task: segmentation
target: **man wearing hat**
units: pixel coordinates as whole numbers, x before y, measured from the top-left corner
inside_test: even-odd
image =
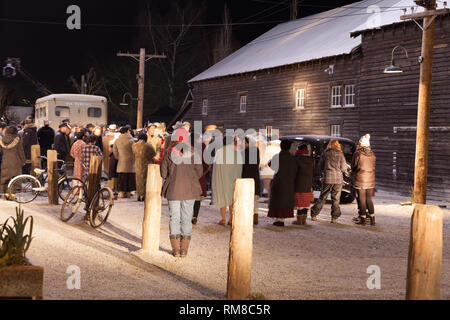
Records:
[[[147,142],[151,144],[156,152],[156,154],[154,158],[156,162],[159,161],[161,154],[161,136],[160,136],[155,132],[158,126],[158,123],[150,123],[148,126],[147,131],[147,135],[148,137]]]
[[[55,136],[54,140],[54,144],[53,146],[55,150],[56,150],[58,155],[58,159],[66,161],[67,156],[69,156],[70,152],[70,147],[71,149],[69,138],[70,131],[70,127],[65,123],[63,123],[59,125],[59,129]]]
[[[37,144],[38,142],[37,133],[37,129],[35,125],[32,120],[32,116],[28,116],[25,121],[25,124],[22,135],[22,142],[25,156],[26,160],[26,164],[23,166],[22,171],[23,174],[30,174],[31,166],[31,146]]]

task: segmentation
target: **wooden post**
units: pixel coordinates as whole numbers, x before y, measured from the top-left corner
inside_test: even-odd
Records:
[[[88,179],[87,177],[88,189],[87,194],[88,198],[88,202],[91,200],[100,184],[102,169],[102,157],[98,156],[91,156],[89,168]]]
[[[426,204],[427,184],[428,154],[430,103],[432,72],[433,55],[434,33],[435,27],[434,16],[425,16],[423,19],[423,27],[421,56],[424,58],[420,66],[420,75],[418,105],[417,127],[416,138],[415,170],[414,179],[414,203],[422,204]],[[431,0],[428,7],[425,8],[425,13],[429,10],[434,9],[436,1]]]
[[[411,300],[436,300],[440,299],[440,287],[443,235],[443,218],[441,209],[436,206],[417,204],[414,209],[411,221],[411,234],[408,261],[407,280],[406,299]]]
[[[253,227],[254,197],[254,189],[255,187],[253,179],[237,179],[235,183],[234,195],[232,227],[230,240],[228,270],[227,293],[226,295],[227,299],[239,300],[248,299],[250,294],[251,276],[252,249]]]
[[[36,176],[34,169],[39,168],[40,170],[41,166],[41,159],[39,158],[41,154],[40,153],[40,145],[32,145],[31,148],[31,174],[34,176]]]
[[[58,176],[57,163],[57,151],[55,150],[47,150],[47,165],[48,187],[48,200],[50,205],[58,205],[59,201],[57,200],[59,199],[57,191]]]
[[[139,68],[138,89],[138,98],[137,119],[137,124],[136,128],[138,129],[143,127],[143,115],[144,93],[145,71],[145,61],[146,59],[145,48],[140,48],[139,63]]]
[[[162,179],[160,173],[160,166],[156,164],[149,164],[148,168],[146,185],[145,204],[142,234],[142,251],[145,253],[154,253],[159,250],[160,238],[161,208],[162,202],[161,197]]]

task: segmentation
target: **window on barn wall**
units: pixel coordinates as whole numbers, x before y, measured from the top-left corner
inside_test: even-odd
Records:
[[[246,113],[247,109],[247,95],[240,95],[240,113]]]
[[[355,85],[346,85],[345,88],[345,106],[347,107],[351,107],[355,106]]]
[[[330,135],[334,137],[340,137],[341,135],[341,125],[334,124],[330,126]]]
[[[331,101],[331,107],[341,107],[342,105],[341,101],[342,99],[342,86],[333,86],[331,92],[332,92]]]
[[[207,100],[206,98],[202,100],[202,115],[207,115],[208,99]]]
[[[303,88],[296,90],[296,100],[295,107],[298,108],[304,108],[305,106],[305,91],[307,91]]]

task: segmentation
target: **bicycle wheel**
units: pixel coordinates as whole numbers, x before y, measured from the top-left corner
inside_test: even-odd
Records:
[[[69,191],[76,185],[83,185],[83,181],[80,179],[73,177],[65,177],[58,182],[58,194],[60,198],[60,199],[64,201]]]
[[[11,180],[8,185],[7,189],[9,194],[13,196],[14,200],[19,203],[27,203],[32,201],[36,198],[40,191],[41,185],[39,181],[34,177],[30,175],[19,175]]]
[[[69,221],[75,214],[79,209],[82,202],[83,198],[84,191],[82,186],[80,185],[78,186],[74,186],[68,193],[62,205],[61,210],[61,220],[65,222]]]
[[[101,226],[105,223],[113,205],[113,194],[112,190],[108,187],[103,187],[95,193],[89,206],[89,217],[90,223],[93,228],[97,228]]]
[[[39,193],[39,196],[46,197],[48,197],[48,185],[47,181],[48,177],[47,176],[47,172],[43,172],[43,173],[37,176],[37,178],[39,181],[41,185],[42,189],[45,189]]]

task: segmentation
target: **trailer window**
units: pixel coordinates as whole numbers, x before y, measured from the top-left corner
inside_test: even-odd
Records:
[[[93,117],[97,118],[101,117],[102,113],[102,109],[97,107],[91,107],[89,108],[88,109],[88,117]]]
[[[55,115],[59,117],[68,117],[70,115],[70,111],[69,107],[63,106],[56,106],[55,109]]]

